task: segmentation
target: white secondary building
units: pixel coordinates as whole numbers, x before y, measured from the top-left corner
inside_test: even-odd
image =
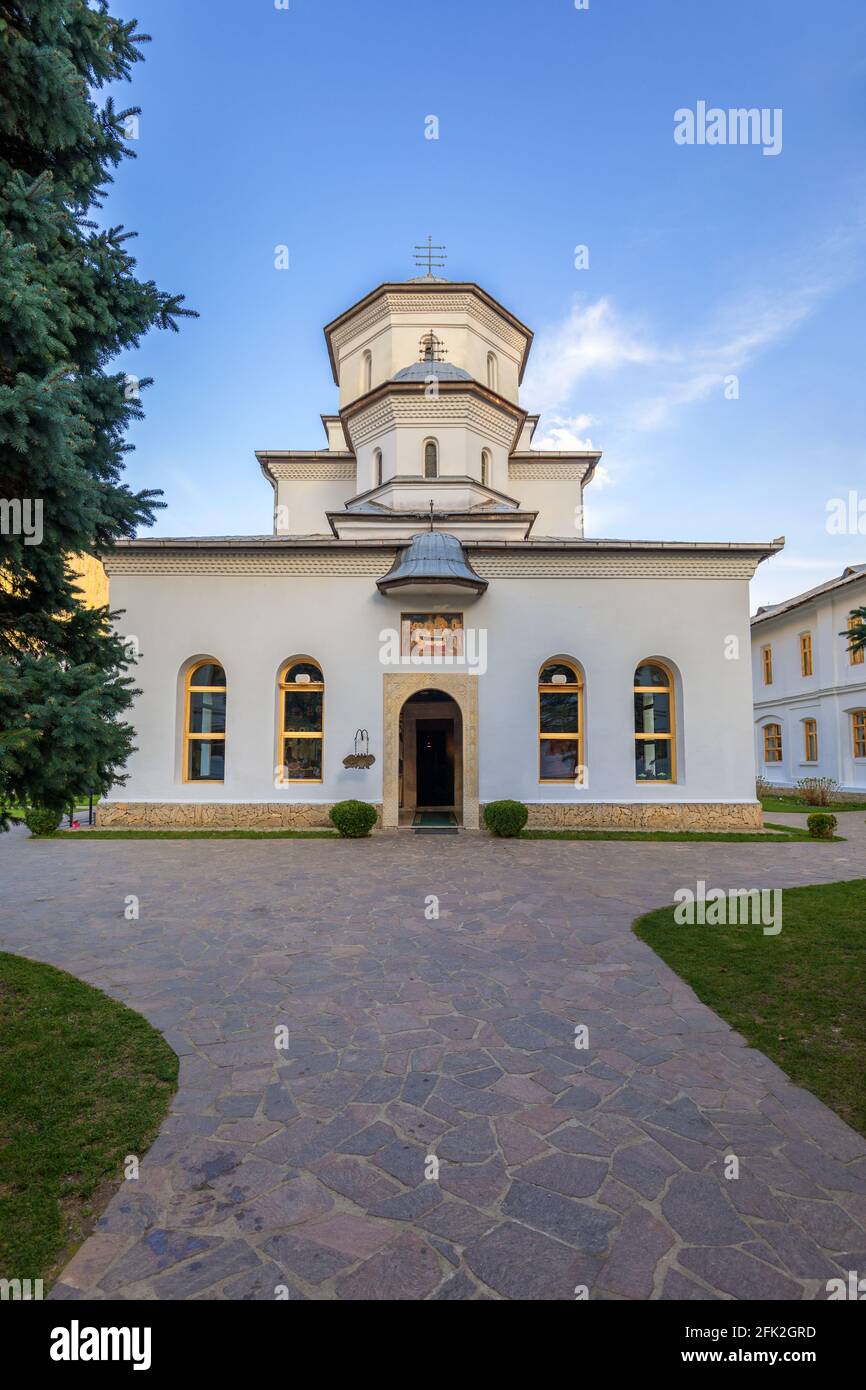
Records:
[[[760,774],[771,784],[788,787],[805,777],[832,777],[846,791],[866,790],[866,666],[863,652],[851,654],[846,637],[852,610],[866,605],[866,564],[848,567],[840,577],[777,605],[760,608],[752,620],[753,675],[755,706],[756,759]]]
[[[748,662],[749,582],[758,563],[782,544],[621,541],[584,538],[582,496],[600,457],[597,451],[548,452],[531,448],[537,420],[520,405],[519,389],[533,337],[529,329],[478,285],[427,277],[379,286],[324,329],[340,408],[323,419],[328,447],[318,450],[265,449],[256,455],[274,496],[274,532],[262,536],[134,540],[107,556],[112,606],[126,611],[121,626],[141,651],[135,681],[143,689],[132,716],[138,743],[127,781],[99,811],[102,825],[319,825],[337,800],[353,797],[376,804],[385,826],[410,825],[424,815],[477,828],[481,805],[497,798],[528,802],[535,825],[746,827],[761,823],[755,796],[751,680]]]

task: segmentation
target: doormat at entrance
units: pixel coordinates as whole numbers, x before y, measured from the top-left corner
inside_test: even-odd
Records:
[[[413,822],[413,827],[445,828],[456,827],[456,818],[452,812],[438,812],[423,811],[416,812]]]

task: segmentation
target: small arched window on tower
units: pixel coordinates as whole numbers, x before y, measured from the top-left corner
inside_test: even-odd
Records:
[[[375,486],[381,486],[383,481],[383,470],[382,453],[381,449],[374,450],[374,462]]]
[[[484,486],[489,486],[491,473],[490,460],[490,450],[484,449],[481,454],[481,481]]]
[[[365,350],[362,356],[361,369],[361,390],[362,394],[370,391],[372,386],[372,354],[370,350]]]
[[[487,357],[487,384],[493,391],[498,391],[498,363],[496,355],[492,352],[488,352]]]
[[[424,475],[425,479],[434,479],[438,477],[438,446],[435,440],[427,440],[424,445]]]

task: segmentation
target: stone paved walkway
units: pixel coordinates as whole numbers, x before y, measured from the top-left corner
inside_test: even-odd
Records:
[[[593,1299],[815,1298],[825,1296],[826,1279],[853,1268],[866,1274],[866,1142],[729,1029],[630,932],[631,919],[702,877],[712,887],[785,885],[864,875],[863,818],[851,815],[848,844],[834,846],[493,842],[481,838],[396,835],[366,841],[30,843],[22,830],[0,837],[0,946],[68,969],[137,1009],[164,1033],[181,1058],[179,1092],[137,1182],[125,1182],[51,1294],[56,1298],[272,1299],[281,1284],[293,1299],[572,1299],[583,1284]],[[741,1179],[724,1180],[723,1157],[739,1155]],[[577,1024],[590,1027],[589,1053],[572,1045]],[[140,897],[140,921],[123,918],[127,894]],[[274,1029],[290,1028],[289,1051],[275,1050]],[[440,919],[425,919],[425,898],[440,897]],[[428,1154],[440,1160],[438,1181],[424,1177]]]

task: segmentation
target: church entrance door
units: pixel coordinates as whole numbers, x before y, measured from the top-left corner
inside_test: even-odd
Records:
[[[453,808],[455,797],[454,756],[454,718],[438,719],[419,719],[416,724],[416,765],[417,807],[422,808]]]

